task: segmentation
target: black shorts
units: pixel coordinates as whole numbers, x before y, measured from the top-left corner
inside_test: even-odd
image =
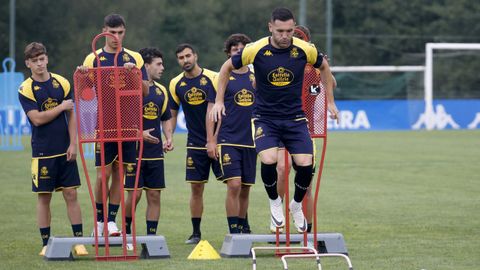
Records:
[[[242,147],[223,145],[219,145],[219,159],[223,177],[219,180],[225,182],[235,178],[241,178],[242,184],[247,185],[251,185],[255,184],[256,170],[256,159],[257,155],[255,149],[255,148]]]
[[[60,191],[65,188],[78,188],[81,184],[78,169],[76,161],[66,161],[66,155],[62,155],[50,158],[32,158],[31,172],[32,176],[32,191],[38,193],[51,193],[54,191]]]
[[[157,159],[155,160],[142,160],[141,162],[140,173],[138,183],[138,189],[160,190],[165,188],[164,165],[164,159]],[[134,165],[128,164],[126,172],[125,184],[124,186],[125,190],[134,190],[136,172],[137,168],[136,164]]]
[[[136,164],[136,142],[122,142],[122,151],[123,155],[122,156],[124,164]],[[111,165],[115,161],[119,161],[118,154],[118,143],[114,142],[108,142],[104,144],[105,156],[105,166]],[[95,167],[101,167],[100,143],[96,143],[95,148]]]
[[[192,183],[204,183],[208,181],[209,177],[210,167],[217,179],[219,179],[223,176],[220,167],[219,162],[213,159],[209,158],[206,149],[193,149],[187,148],[186,167],[186,181]]]

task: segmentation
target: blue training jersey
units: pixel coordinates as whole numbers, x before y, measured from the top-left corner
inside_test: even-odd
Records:
[[[155,129],[149,133],[160,140],[159,144],[154,144],[144,141],[144,146],[142,158],[144,160],[148,160],[163,159],[163,148],[161,132],[161,121],[168,121],[171,117],[171,113],[168,104],[168,93],[166,89],[163,85],[154,82],[154,85],[150,86],[148,95],[143,98],[143,129],[146,130],[153,128]]]
[[[229,81],[226,88],[224,102],[226,110],[226,116],[222,117],[221,125],[217,139],[217,143],[220,145],[228,145],[244,147],[254,147],[254,143],[252,135],[251,122],[252,115],[255,105],[255,90],[252,84],[255,79],[254,73],[249,70],[248,72],[241,74],[232,72],[229,77]],[[215,101],[216,92],[212,91],[208,97],[208,101],[214,103]]]
[[[148,78],[143,59],[140,54],[134,51],[124,48],[122,50],[119,54],[117,58],[117,66],[122,67],[126,63],[131,63],[135,64],[137,68],[141,70],[142,74],[142,80],[148,80]],[[115,53],[111,53],[105,52],[103,48],[96,51],[98,55],[100,62],[100,66],[114,66],[114,59]],[[90,68],[97,67],[97,60],[93,52],[84,59],[83,65]]]
[[[185,117],[188,133],[187,144],[187,148],[206,149],[206,125],[205,121],[208,103],[207,97],[211,91],[216,91],[216,87],[214,83],[217,73],[207,69],[203,69],[200,75],[194,78],[186,78],[183,72],[170,81],[169,92],[171,96],[170,108],[178,111],[181,104]]]
[[[304,117],[302,106],[301,93],[305,66],[308,62],[316,68],[321,66],[323,59],[323,55],[317,51],[314,45],[294,37],[290,47],[283,49],[279,49],[272,46],[270,42],[270,37],[265,37],[253,43],[248,44],[239,54],[232,56],[232,61],[233,65],[236,69],[249,64],[253,64],[255,72],[256,84],[257,89],[256,94],[256,107],[254,113],[257,117],[265,117],[275,119],[295,119]]]
[[[37,82],[30,77],[23,82],[19,89],[19,99],[25,114],[32,110],[37,110],[41,112],[50,110],[61,104],[65,100],[72,99],[72,93],[70,87],[70,83],[63,77],[51,72],[50,79],[45,82]],[[68,125],[66,112],[62,111],[55,119],[41,126],[36,126],[29,120],[32,130],[31,141],[32,153],[32,157],[37,158],[47,158],[65,154],[70,144],[70,139],[68,129]]]

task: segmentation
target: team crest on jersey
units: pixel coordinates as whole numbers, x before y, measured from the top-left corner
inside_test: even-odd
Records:
[[[40,169],[40,177],[38,178],[43,179],[49,179],[50,177],[49,178],[48,173],[49,173],[47,168],[48,167],[44,166]]]
[[[204,86],[208,84],[208,82],[206,78],[204,77],[203,76],[200,80],[200,85]]]
[[[237,80],[232,76],[230,76],[229,80],[233,81],[231,80]]]
[[[188,169],[189,168],[193,168],[194,170],[193,164],[194,166],[194,163],[192,157],[187,157],[186,164]]]
[[[183,80],[180,84],[180,87],[186,86],[187,85]]]
[[[42,107],[42,111],[47,111],[52,109],[58,106],[58,101],[56,99],[48,98],[42,104],[41,109]]]
[[[227,165],[231,164],[231,158],[228,153],[227,153],[223,155],[222,161],[222,165]]]
[[[126,62],[124,63],[129,62],[130,62],[130,56],[126,53],[125,52],[122,56],[123,62]]]
[[[102,56],[98,59],[101,61],[105,61],[108,59],[104,56]]]
[[[297,58],[299,54],[297,49],[295,46],[290,52],[290,57],[293,58]]]
[[[41,87],[39,86],[34,86],[33,90],[34,88],[34,91],[37,91],[41,89]]]
[[[154,120],[158,118],[159,107],[153,102],[149,101],[151,102],[149,102],[143,106],[143,117],[146,119],[150,120]]]
[[[279,87],[288,85],[293,81],[294,77],[294,76],[293,72],[283,67],[278,67],[270,72],[268,75],[268,80],[271,84],[275,86],[279,86]]]
[[[193,87],[185,93],[184,97],[187,103],[191,105],[199,105],[205,102],[206,98],[206,93],[201,89],[194,87]]]
[[[52,85],[54,89],[55,87],[55,89],[59,88],[60,84],[55,80],[52,80]]]
[[[160,96],[161,94],[162,96],[162,91],[158,88],[155,88],[156,94]]]
[[[272,52],[270,50],[266,50],[263,55],[266,56],[273,56]]]
[[[253,92],[250,91],[246,89],[242,89],[242,90],[236,93],[234,97],[235,103],[239,105],[240,106],[249,106],[253,105],[255,98]]]
[[[255,75],[254,74],[250,74],[249,76],[249,80],[252,82],[255,81]]]

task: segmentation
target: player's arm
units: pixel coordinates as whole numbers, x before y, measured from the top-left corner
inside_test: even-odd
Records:
[[[64,111],[73,111],[73,109],[74,105],[72,100],[70,99],[66,99],[68,100],[63,100],[61,104],[57,106],[52,109],[45,111],[32,110],[28,111],[27,115],[30,120],[34,126],[40,126],[48,123],[52,121],[57,117]]]
[[[66,112],[68,120],[68,129],[70,140],[70,144],[67,150],[67,161],[72,161],[76,160],[77,150],[77,139],[76,122],[74,110],[68,110]]]
[[[163,144],[163,148],[165,152],[171,151],[174,149],[173,140],[173,131],[171,123],[171,119],[173,118],[168,119],[170,120],[162,121],[162,131],[164,135],[165,139]]]
[[[326,89],[328,109],[330,113],[330,117],[337,120],[337,122],[339,121],[338,114],[339,113],[334,100],[333,89],[334,89],[333,76],[331,72],[330,67],[327,60],[323,59],[322,63],[320,67],[320,73],[325,76],[323,76],[325,84]]]
[[[216,160],[218,159],[217,142],[217,134],[215,134],[215,122],[211,120],[209,116],[211,112],[214,105],[214,103],[210,102],[208,104],[206,117],[205,121],[206,121],[207,145],[206,144],[207,149],[207,153],[209,157]]]
[[[225,110],[224,102],[225,90],[229,80],[229,76],[231,72],[235,69],[232,62],[231,57],[223,64],[218,75],[217,93],[216,96],[215,103],[211,109],[209,113],[207,113],[207,117],[212,121],[216,122],[222,118],[222,115],[226,115]]]

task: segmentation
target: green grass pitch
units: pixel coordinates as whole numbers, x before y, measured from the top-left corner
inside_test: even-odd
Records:
[[[320,231],[343,233],[355,269],[480,269],[480,131],[424,131],[420,132],[333,132],[329,134],[326,161],[320,190],[318,216]],[[186,259],[194,247],[183,243],[191,232],[188,202],[191,188],[184,181],[185,135],[175,135],[175,152],[167,154],[166,165],[167,189],[162,192],[162,209],[158,232],[166,237],[171,258],[159,260],[142,260],[130,262],[95,262],[92,257],[79,259],[74,262],[47,262],[37,255],[41,246],[36,220],[36,196],[31,193],[30,170],[30,147],[21,152],[0,152],[0,201],[0,269],[186,269],[251,269],[251,259],[224,259],[213,261],[194,261]],[[203,239],[208,240],[218,252],[227,229],[224,206],[225,192],[226,187],[211,178],[204,193],[205,208],[202,223]],[[252,189],[249,216],[252,229],[255,233],[267,233],[269,221],[267,196],[258,176],[257,183]],[[71,232],[62,196],[57,192],[52,201],[52,235],[70,236]],[[84,232],[87,236],[92,230],[92,213],[86,182],[79,191],[84,220]],[[282,269],[281,261],[270,253],[263,253],[258,260],[257,269]],[[323,269],[348,269],[342,260],[331,258],[322,259]],[[313,260],[304,259],[291,262],[289,269],[317,269]],[[144,216],[145,202],[138,207],[138,234],[145,234]],[[87,247],[92,255],[93,248]]]

